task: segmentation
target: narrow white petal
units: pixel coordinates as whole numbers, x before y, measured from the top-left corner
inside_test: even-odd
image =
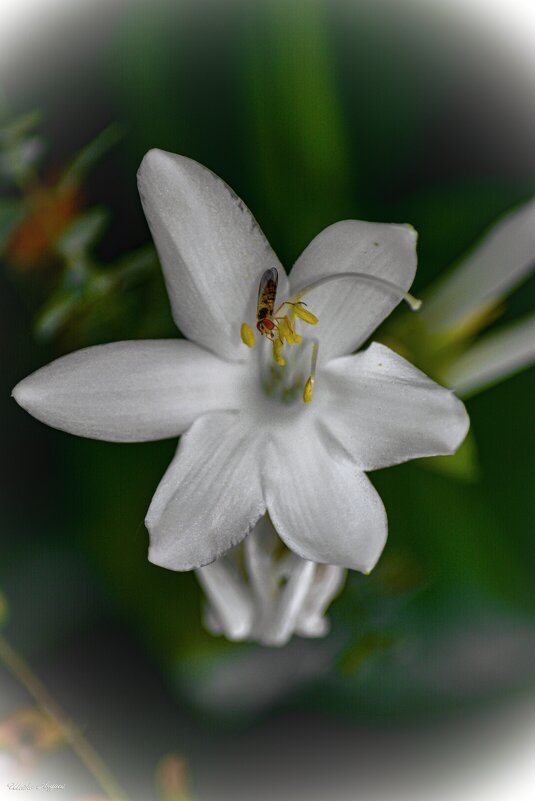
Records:
[[[278,588],[279,579],[276,567],[275,552],[278,540],[272,525],[266,514],[257,524],[254,529],[244,542],[244,551],[245,565],[254,595],[261,610],[265,610],[271,607]]]
[[[329,629],[329,622],[326,618],[325,614],[331,602],[339,593],[346,579],[347,571],[343,568],[333,565],[317,565],[314,580],[296,623],[296,634],[307,637],[316,637],[325,636]]]
[[[259,479],[257,445],[253,434],[244,427],[240,415],[215,412],[199,418],[181,439],[177,452],[154,496],[145,522],[150,533],[149,559],[154,563],[175,570],[188,570],[206,565],[237,544],[250,532],[265,511],[265,506]]]
[[[223,628],[220,620],[211,604],[207,602],[205,603],[202,615],[202,621],[205,629],[215,636],[219,636],[223,634]]]
[[[422,307],[421,314],[430,330],[437,332],[445,332],[460,324],[487,304],[498,301],[523,280],[535,265],[535,199],[509,214],[488,232],[477,247],[436,285],[431,288]]]
[[[449,367],[444,379],[463,397],[468,397],[489,386],[496,383],[529,366],[535,362],[535,317],[532,316],[499,329],[481,338]]]
[[[328,442],[311,426],[306,437],[295,438],[279,436],[270,446],[266,455],[265,494],[268,511],[277,532],[290,549],[303,558],[317,562],[342,566],[366,572],[372,569],[378,559],[386,541],[387,527],[386,515],[381,499],[364,473],[355,466],[337,444]]]
[[[420,457],[451,454],[458,448],[467,433],[469,421],[464,405],[451,391],[434,382],[400,356],[381,344],[373,343],[368,349],[355,355],[338,358],[325,365],[319,379],[322,383],[322,422],[342,445],[362,470],[373,470]]]
[[[24,379],[13,389],[13,396],[20,405],[36,418],[49,425],[76,435],[105,440],[127,442],[154,440],[181,435],[200,414],[215,410],[238,409],[240,404],[240,388],[243,383],[246,366],[227,362],[189,342],[182,340],[152,340],[119,342],[83,349],[58,359]]]
[[[247,638],[251,630],[254,613],[253,603],[249,589],[233,568],[226,561],[224,556],[211,564],[196,570],[197,576],[211,605],[211,615],[215,617],[214,629],[221,631],[229,640],[243,640]]]
[[[293,562],[291,571],[288,581],[281,590],[277,603],[274,607],[272,618],[269,623],[261,633],[261,640],[265,645],[281,646],[288,642],[294,632],[296,623],[300,616],[302,609],[314,580],[316,566],[313,562],[305,560],[293,554],[292,558]]]
[[[245,352],[240,337],[240,325],[254,315],[260,277],[265,270],[275,266],[279,271],[280,294],[287,294],[287,280],[283,269],[251,214],[244,204],[224,182],[209,170],[191,159],[159,150],[150,150],[142,161],[138,175],[139,190],[144,209],[160,258],[175,320],[181,331],[190,339],[225,357],[238,359]]]
[[[409,226],[348,220],[333,224],[320,233],[306,248],[293,267],[290,277],[292,293],[324,276],[345,272],[361,272],[385,279],[398,285],[404,292],[411,286],[416,268],[416,232]],[[309,309],[319,318],[319,323],[311,329],[303,325],[303,330],[320,340],[320,360],[352,352],[360,346],[401,300],[402,296],[357,280],[344,279],[332,282],[310,292],[305,299]]]

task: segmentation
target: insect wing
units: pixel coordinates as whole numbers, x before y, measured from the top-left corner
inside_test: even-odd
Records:
[[[259,286],[257,310],[257,317],[271,317],[274,308],[278,282],[278,272],[276,268],[272,268],[265,271],[261,278]],[[265,310],[263,314],[259,315],[261,310]]]

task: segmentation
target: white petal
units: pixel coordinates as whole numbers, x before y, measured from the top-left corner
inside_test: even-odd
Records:
[[[262,611],[270,609],[278,589],[279,579],[276,567],[275,550],[280,542],[267,514],[257,523],[254,529],[244,542],[244,556],[247,572],[260,612],[259,617],[263,617]]]
[[[387,532],[386,514],[381,499],[364,473],[355,466],[337,444],[325,441],[311,425],[307,436],[294,439],[279,437],[269,445],[266,456],[265,494],[268,511],[278,533],[288,547],[304,559],[346,567],[366,572],[373,568],[385,544]]]
[[[385,279],[398,285],[406,292],[412,283],[416,268],[416,232],[409,226],[348,220],[333,224],[318,235],[303,252],[291,271],[290,280],[292,293],[321,277],[344,272],[361,272]],[[303,325],[303,331],[320,340],[320,360],[352,352],[360,346],[401,300],[400,295],[370,285],[359,280],[340,279],[311,291],[305,298],[309,310],[319,318],[319,323],[312,328]]]
[[[449,368],[444,379],[463,397],[471,396],[481,390],[506,378],[535,362],[535,318],[533,316],[485,335],[455,361]]]
[[[239,415],[217,412],[199,418],[182,438],[175,457],[156,491],[146,518],[151,540],[149,558],[153,563],[175,570],[187,570],[206,565],[237,544],[250,532],[265,510],[258,472],[258,456],[254,437],[244,427]]]
[[[316,637],[325,636],[329,629],[329,622],[326,618],[325,614],[331,602],[339,593],[346,579],[347,571],[343,568],[332,565],[317,565],[314,580],[297,621],[295,630],[297,634],[307,637]]]
[[[254,614],[254,610],[250,591],[238,574],[226,561],[224,556],[211,564],[196,570],[197,576],[211,605],[211,616],[215,617],[216,625],[211,625],[217,632],[221,631],[229,640],[243,640],[247,638],[251,630]]]
[[[467,433],[469,420],[464,406],[451,391],[434,382],[400,356],[381,344],[373,343],[366,351],[334,360],[324,367],[319,379],[322,383],[322,403],[325,407],[322,422],[347,451],[362,470],[373,470],[420,457],[451,454],[458,448]]]
[[[127,442],[154,440],[180,435],[200,415],[208,411],[238,408],[240,391],[245,366],[226,362],[193,344],[183,340],[151,340],[119,342],[83,349],[58,359],[37,371],[19,383],[12,392],[17,402],[33,416],[51,426],[71,433],[96,439]]]
[[[421,315],[431,331],[444,332],[460,324],[487,304],[498,301],[524,279],[535,264],[535,199],[508,215],[489,231],[473,252],[469,255],[435,287],[431,289],[422,307]]]
[[[293,634],[298,620],[314,579],[316,565],[312,562],[303,559],[292,553],[293,564],[289,579],[281,591],[276,604],[273,609],[272,618],[259,635],[258,639],[266,645],[279,646],[286,644]]]
[[[202,621],[203,625],[208,632],[216,636],[224,635],[222,624],[211,603],[205,603],[202,615]]]
[[[224,182],[209,170],[191,159],[159,150],[151,150],[143,159],[138,175],[139,190],[144,209],[160,258],[175,320],[181,331],[190,339],[225,357],[238,359],[245,351],[240,339],[240,325],[246,320],[251,320],[254,315],[260,277],[265,270],[275,266],[279,271],[280,293],[286,294],[287,280],[283,269],[251,214],[244,204]]]

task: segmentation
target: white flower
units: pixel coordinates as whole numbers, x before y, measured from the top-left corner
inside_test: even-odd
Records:
[[[463,397],[467,397],[527,367],[535,361],[535,316],[531,315],[475,339],[476,334],[499,315],[501,301],[532,273],[535,263],[535,200],[531,200],[508,214],[489,230],[478,245],[452,270],[430,288],[420,318],[426,332],[420,332],[431,344],[430,354],[437,365],[442,361],[438,373],[445,384],[452,387]]]
[[[22,381],[13,392],[18,403],[40,420],[74,434],[113,441],[142,441],[182,435],[177,453],[156,492],[145,520],[150,533],[150,560],[175,571],[204,567],[239,544],[268,514],[279,537],[298,558],[287,583],[296,572],[315,574],[307,561],[370,572],[380,555],[388,533],[384,506],[365,472],[418,457],[453,453],[466,435],[468,420],[463,404],[448,390],[441,387],[388,348],[377,343],[352,356],[406,293],[416,272],[415,233],[411,227],[344,220],[327,228],[302,252],[289,279],[244,203],[213,173],[190,159],[153,149],[144,159],[139,172],[140,195],[162,264],[175,322],[189,340],[121,342],[84,349],[59,359]],[[248,350],[239,335],[245,321],[246,340],[252,338],[260,278],[270,269],[278,272],[277,305],[286,300],[298,304],[305,295],[307,306],[283,307],[272,358],[270,343],[258,334],[256,347]],[[300,611],[310,602],[313,579],[299,583]],[[200,576],[209,594],[220,562]],[[259,619],[253,613],[236,636],[248,636]],[[311,619],[320,630],[323,611],[322,601]],[[213,609],[212,626],[221,625],[222,608]],[[289,628],[299,630],[298,614]]]
[[[206,627],[215,634],[223,634],[231,640],[254,640],[267,645],[284,645],[294,633],[304,637],[321,637],[328,633],[329,626],[325,613],[332,600],[342,588],[347,572],[344,568],[303,559],[286,549],[281,549],[281,543],[267,515],[264,515],[249,536],[244,539],[243,548],[235,548],[209,565],[197,570],[197,574],[208,600],[205,618]]]

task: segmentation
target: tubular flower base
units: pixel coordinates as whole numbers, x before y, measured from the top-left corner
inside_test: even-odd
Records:
[[[208,599],[205,618],[206,627],[214,634],[224,634],[229,640],[255,640],[265,645],[282,646],[295,634],[305,637],[322,637],[329,631],[329,625],[325,613],[332,600],[340,592],[348,572],[343,568],[331,565],[322,565],[302,559],[283,546],[268,517],[264,516],[243,543],[213,563],[196,571]]]
[[[151,562],[177,571],[204,568],[197,573],[209,597],[208,625],[236,639],[256,637],[265,642],[283,642],[294,632],[315,636],[324,632],[323,613],[341,573],[315,564],[371,571],[386,542],[387,524],[384,506],[365,472],[418,457],[454,453],[467,433],[468,419],[463,405],[452,392],[440,386],[385,346],[374,343],[366,351],[352,355],[403,298],[415,308],[418,304],[408,293],[416,268],[416,234],[410,226],[344,221],[330,226],[313,240],[296,262],[289,279],[245,205],[215,174],[188,158],[153,150],[144,159],[139,172],[140,195],[163,268],[175,323],[189,340],[122,342],[85,349],[59,359],[22,381],[14,390],[16,401],[38,419],[73,434],[114,441],[143,441],[183,435],[176,454],[156,492],[147,515]],[[265,515],[290,553],[283,559],[271,551],[273,536]],[[242,543],[244,565],[236,567],[236,552],[219,559]]]

